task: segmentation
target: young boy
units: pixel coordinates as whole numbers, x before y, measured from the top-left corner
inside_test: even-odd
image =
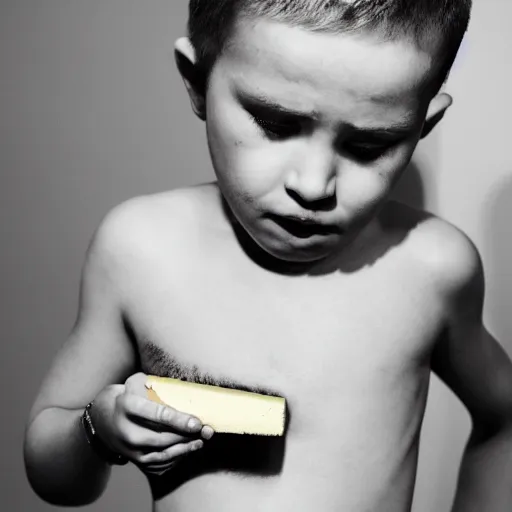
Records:
[[[78,318],[71,335],[58,354],[31,411],[25,439],[26,470],[33,489],[47,502],[76,506],[96,501],[105,489],[112,465],[129,459],[147,475],[157,512],[303,511],[404,512],[411,508],[421,427],[431,370],[435,371],[468,407],[474,428],[463,460],[454,511],[512,511],[512,364],[482,324],[483,275],[478,251],[463,233],[445,221],[389,200],[390,193],[409,161],[417,144],[439,121],[453,100],[439,91],[455,57],[469,19],[470,0],[351,1],[303,0],[192,0],[190,7],[189,38],[178,39],[175,55],[196,115],[205,121],[216,183],[129,200],[109,213],[95,235],[84,268]],[[288,405],[287,431],[281,439],[220,434],[183,413],[147,400],[143,386],[148,373],[284,396]],[[95,433],[82,422],[85,406]]]

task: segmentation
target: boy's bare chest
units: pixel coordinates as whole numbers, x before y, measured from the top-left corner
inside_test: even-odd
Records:
[[[441,327],[440,310],[431,296],[418,286],[410,285],[401,277],[382,274],[350,279],[341,277],[292,280],[258,279],[224,270],[217,273],[177,274],[146,285],[137,303],[132,305],[131,319],[141,358],[142,371],[149,373],[215,383],[230,382],[252,388],[264,388],[281,394],[294,393],[306,396],[356,388],[370,391],[396,385],[397,379],[410,377],[425,365],[434,341]]]

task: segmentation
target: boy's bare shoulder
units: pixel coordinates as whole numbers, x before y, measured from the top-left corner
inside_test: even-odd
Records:
[[[124,201],[110,210],[104,217],[96,231],[89,250],[96,252],[98,257],[122,270],[129,268],[131,261],[138,266],[143,261],[156,255],[184,249],[187,241],[193,239],[204,227],[215,208],[215,189],[211,186],[204,186],[182,188],[155,194],[137,196]]]
[[[428,212],[416,209],[398,202],[391,202],[388,207],[387,215],[395,219],[402,219],[396,221],[407,233],[405,243],[410,256],[415,259],[444,292],[451,294],[465,287],[475,279],[482,271],[481,259],[478,250],[472,240],[464,231],[447,220]]]
[[[200,221],[207,201],[213,202],[214,187],[210,184],[190,187],[174,189],[169,191],[139,196],[131,198],[114,207],[104,219],[104,223],[122,228],[127,223],[131,224],[133,234],[142,235],[141,230],[145,232],[153,225],[157,230],[163,226],[167,229],[179,228],[183,226],[189,228],[196,222]]]
[[[195,227],[199,229],[201,224],[207,221],[215,202],[215,188],[211,185],[202,185],[193,187],[181,188],[153,194],[134,197],[127,200],[113,208],[104,218],[101,227],[106,229],[113,235],[123,237],[125,241],[140,242],[142,238],[152,237],[156,234],[161,238],[162,230],[168,233],[177,235],[181,232],[188,232]]]

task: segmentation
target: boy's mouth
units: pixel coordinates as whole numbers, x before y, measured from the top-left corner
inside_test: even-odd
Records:
[[[268,217],[277,225],[289,233],[299,238],[308,238],[317,235],[325,236],[335,234],[341,234],[342,232],[341,228],[337,225],[325,224],[308,219],[304,219],[299,217],[289,216],[282,216],[273,214],[269,214]]]

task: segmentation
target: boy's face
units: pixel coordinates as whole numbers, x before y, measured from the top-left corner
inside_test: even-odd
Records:
[[[281,260],[306,262],[322,259],[349,244],[378,212],[410,159],[424,128],[425,118],[437,119],[450,104],[448,95],[437,96],[431,103],[425,92],[425,85],[432,76],[432,56],[406,41],[383,42],[375,37],[359,34],[321,34],[262,19],[254,22],[240,21],[227,47],[212,69],[205,98],[192,94],[196,109],[206,121],[210,152],[220,188],[230,208],[240,223],[261,248]]]

